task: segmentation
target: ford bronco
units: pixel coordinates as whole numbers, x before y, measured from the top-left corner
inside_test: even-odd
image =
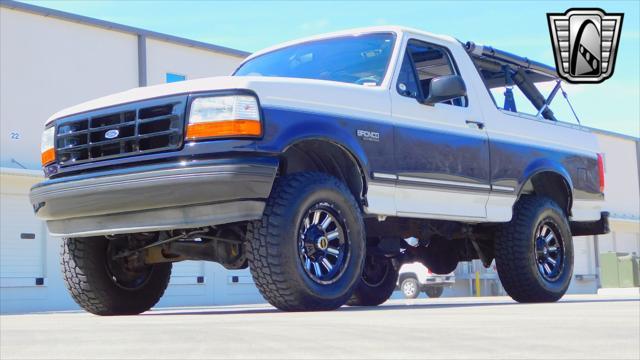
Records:
[[[270,304],[287,311],[331,310],[343,305],[376,306],[389,298],[397,283],[399,266],[419,261],[436,274],[449,274],[459,262],[480,259],[486,266],[495,259],[503,287],[518,302],[552,302],[564,296],[572,277],[573,257],[572,236],[607,233],[608,213],[602,212],[604,171],[595,136],[580,126],[559,121],[549,105],[561,83],[554,68],[500,50],[406,28],[377,27],[330,34],[288,43],[252,54],[230,75],[133,89],[64,109],[47,120],[42,139],[41,157],[46,180],[34,186],[29,196],[36,215],[45,220],[51,234],[62,237],[62,272],[71,295],[82,308],[99,315],[136,314],[148,310],[159,300],[168,284],[173,262],[188,260],[216,261],[228,269],[250,268],[256,286]],[[490,89],[519,89],[539,112],[531,116],[516,112],[514,97],[506,96],[504,108],[498,107]],[[540,93],[539,83],[556,84],[547,98]],[[411,246],[402,240],[416,238]]]

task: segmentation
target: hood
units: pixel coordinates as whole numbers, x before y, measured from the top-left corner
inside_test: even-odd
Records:
[[[220,77],[214,77],[163,84],[145,87],[134,88],[129,90],[98,98],[69,107],[55,113],[47,120],[47,124],[57,119],[84,112],[131,102],[154,98],[195,92],[221,90],[224,89],[246,89],[248,81],[246,77],[241,77],[224,76]]]
[[[62,110],[54,114],[47,120],[47,124],[57,119],[85,112],[132,102],[167,96],[221,90],[245,89],[254,91],[258,96],[262,106],[272,106],[303,109],[309,111],[316,111],[357,115],[373,114],[382,115],[388,115],[390,110],[388,90],[385,86],[374,87],[320,80],[276,77],[222,76],[185,81],[131,89],[126,91],[88,101]]]

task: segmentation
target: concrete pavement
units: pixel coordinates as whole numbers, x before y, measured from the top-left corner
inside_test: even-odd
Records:
[[[393,300],[378,308],[343,308],[337,311],[320,313],[284,313],[264,305],[153,310],[140,316],[100,317],[84,313],[59,313],[0,316],[0,358],[4,360],[52,358],[66,359],[87,358],[129,359],[138,358],[168,359],[217,358],[332,358],[473,358],[478,359],[525,358],[566,359],[589,358],[598,359],[621,358],[640,359],[640,300],[638,296],[607,297],[592,295],[575,295],[566,297],[558,304],[517,304],[505,297],[422,299],[412,300]]]

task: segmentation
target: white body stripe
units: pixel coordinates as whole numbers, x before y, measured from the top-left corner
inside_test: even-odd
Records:
[[[367,201],[368,205],[365,211],[369,214],[393,216],[397,216],[395,200],[396,188],[394,185],[382,183],[370,182],[368,185]]]
[[[602,201],[592,200],[573,200],[571,221],[592,221],[599,220],[601,215]]]
[[[396,190],[396,197],[397,213],[412,217],[421,217],[441,219],[458,218],[470,219],[468,218],[481,219],[486,218],[486,205],[488,197],[486,192],[456,191],[442,188],[412,187],[399,185]]]
[[[511,220],[513,212],[512,210],[516,200],[516,194],[498,194],[492,193],[489,197],[486,206],[487,217],[487,221],[496,222],[507,222]]]
[[[449,220],[476,222],[484,221],[499,222],[507,222],[511,220],[513,205],[516,199],[516,195],[498,195],[490,197],[481,192],[457,191],[449,189],[421,187],[395,186],[388,184],[382,184],[375,182],[370,182],[368,189],[368,206],[366,210],[368,214]],[[402,206],[402,210],[398,210],[397,204]]]

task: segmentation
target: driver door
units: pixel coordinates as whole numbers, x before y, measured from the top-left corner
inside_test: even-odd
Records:
[[[467,83],[467,96],[427,106],[417,100],[428,96],[430,81],[435,77],[454,74],[464,76],[459,70],[449,49],[445,46],[424,42],[417,39],[408,39],[403,61],[396,80],[395,88],[391,88],[392,115],[395,125],[394,136],[395,144],[394,155],[397,179],[395,197],[398,216],[469,220],[486,218],[486,206],[490,189],[490,170],[488,137],[481,122],[482,116],[478,105],[474,103],[473,91]]]

